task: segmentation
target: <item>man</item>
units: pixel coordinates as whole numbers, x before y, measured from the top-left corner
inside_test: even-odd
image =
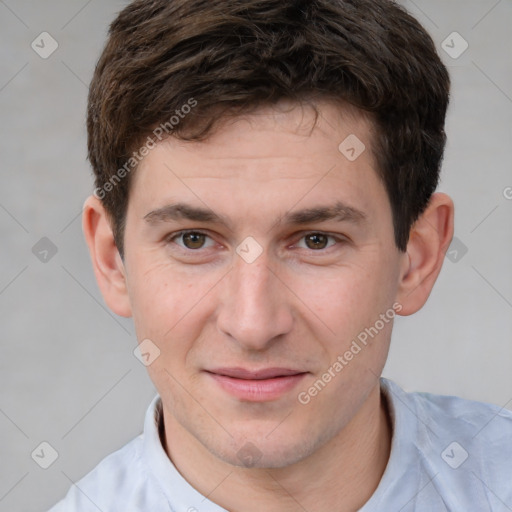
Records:
[[[84,205],[83,227],[99,286],[108,306],[118,315],[133,318],[141,354],[158,394],[148,409],[143,434],[107,458],[79,482],[52,511],[310,511],[512,511],[512,413],[492,405],[424,393],[407,393],[381,375],[389,349],[394,316],[415,314],[427,301],[453,235],[453,203],[447,195],[436,191],[445,142],[444,123],[449,96],[449,78],[430,37],[414,18],[389,0],[208,0],[135,0],[114,21],[90,88],[88,117],[89,157],[96,176],[96,190]]]

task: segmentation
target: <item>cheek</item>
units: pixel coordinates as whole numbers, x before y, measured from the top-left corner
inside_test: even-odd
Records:
[[[146,264],[139,262],[139,271],[137,275],[132,276],[130,287],[130,295],[136,331],[139,339],[147,337],[156,340],[163,345],[174,339],[193,335],[195,330],[200,324],[199,318],[208,315],[208,308],[212,308],[212,301],[207,300],[209,295],[221,277],[215,273],[209,274],[180,270],[167,262]]]
[[[295,278],[293,288],[295,293],[310,310],[332,332],[339,336],[351,335],[357,330],[373,322],[393,304],[394,298],[394,288],[392,274],[388,265],[379,265],[377,261],[370,261],[366,264],[357,265],[347,265],[328,272],[312,272]]]

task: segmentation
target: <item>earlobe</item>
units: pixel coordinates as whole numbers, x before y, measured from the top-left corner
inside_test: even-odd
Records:
[[[399,314],[405,316],[415,313],[425,304],[429,296],[442,267],[445,254],[453,237],[454,207],[453,202],[449,196],[443,193],[434,193],[426,209],[412,227],[406,253],[404,257],[401,277],[397,299],[403,307]]]
[[[124,317],[130,317],[132,313],[127,288],[125,267],[115,244],[112,230],[108,216],[100,200],[96,196],[90,195],[83,205],[82,226],[84,234],[89,250],[97,282],[103,297],[108,307],[115,313]]]

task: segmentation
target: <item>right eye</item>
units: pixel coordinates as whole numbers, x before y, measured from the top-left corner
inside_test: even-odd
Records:
[[[179,232],[171,234],[165,238],[167,241],[175,243],[181,248],[188,251],[196,251],[200,249],[207,248],[212,246],[216,243],[212,240],[212,245],[204,247],[205,239],[211,239],[207,234],[201,231],[193,230],[184,230]],[[174,240],[182,240],[182,245]]]

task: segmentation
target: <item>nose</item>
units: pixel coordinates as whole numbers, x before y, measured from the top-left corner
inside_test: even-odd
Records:
[[[293,317],[292,306],[290,302],[290,291],[284,283],[277,270],[269,266],[265,251],[252,263],[247,262],[235,253],[233,267],[226,277],[220,309],[217,318],[219,330],[247,350],[263,351],[279,337],[291,331],[293,323]]]

